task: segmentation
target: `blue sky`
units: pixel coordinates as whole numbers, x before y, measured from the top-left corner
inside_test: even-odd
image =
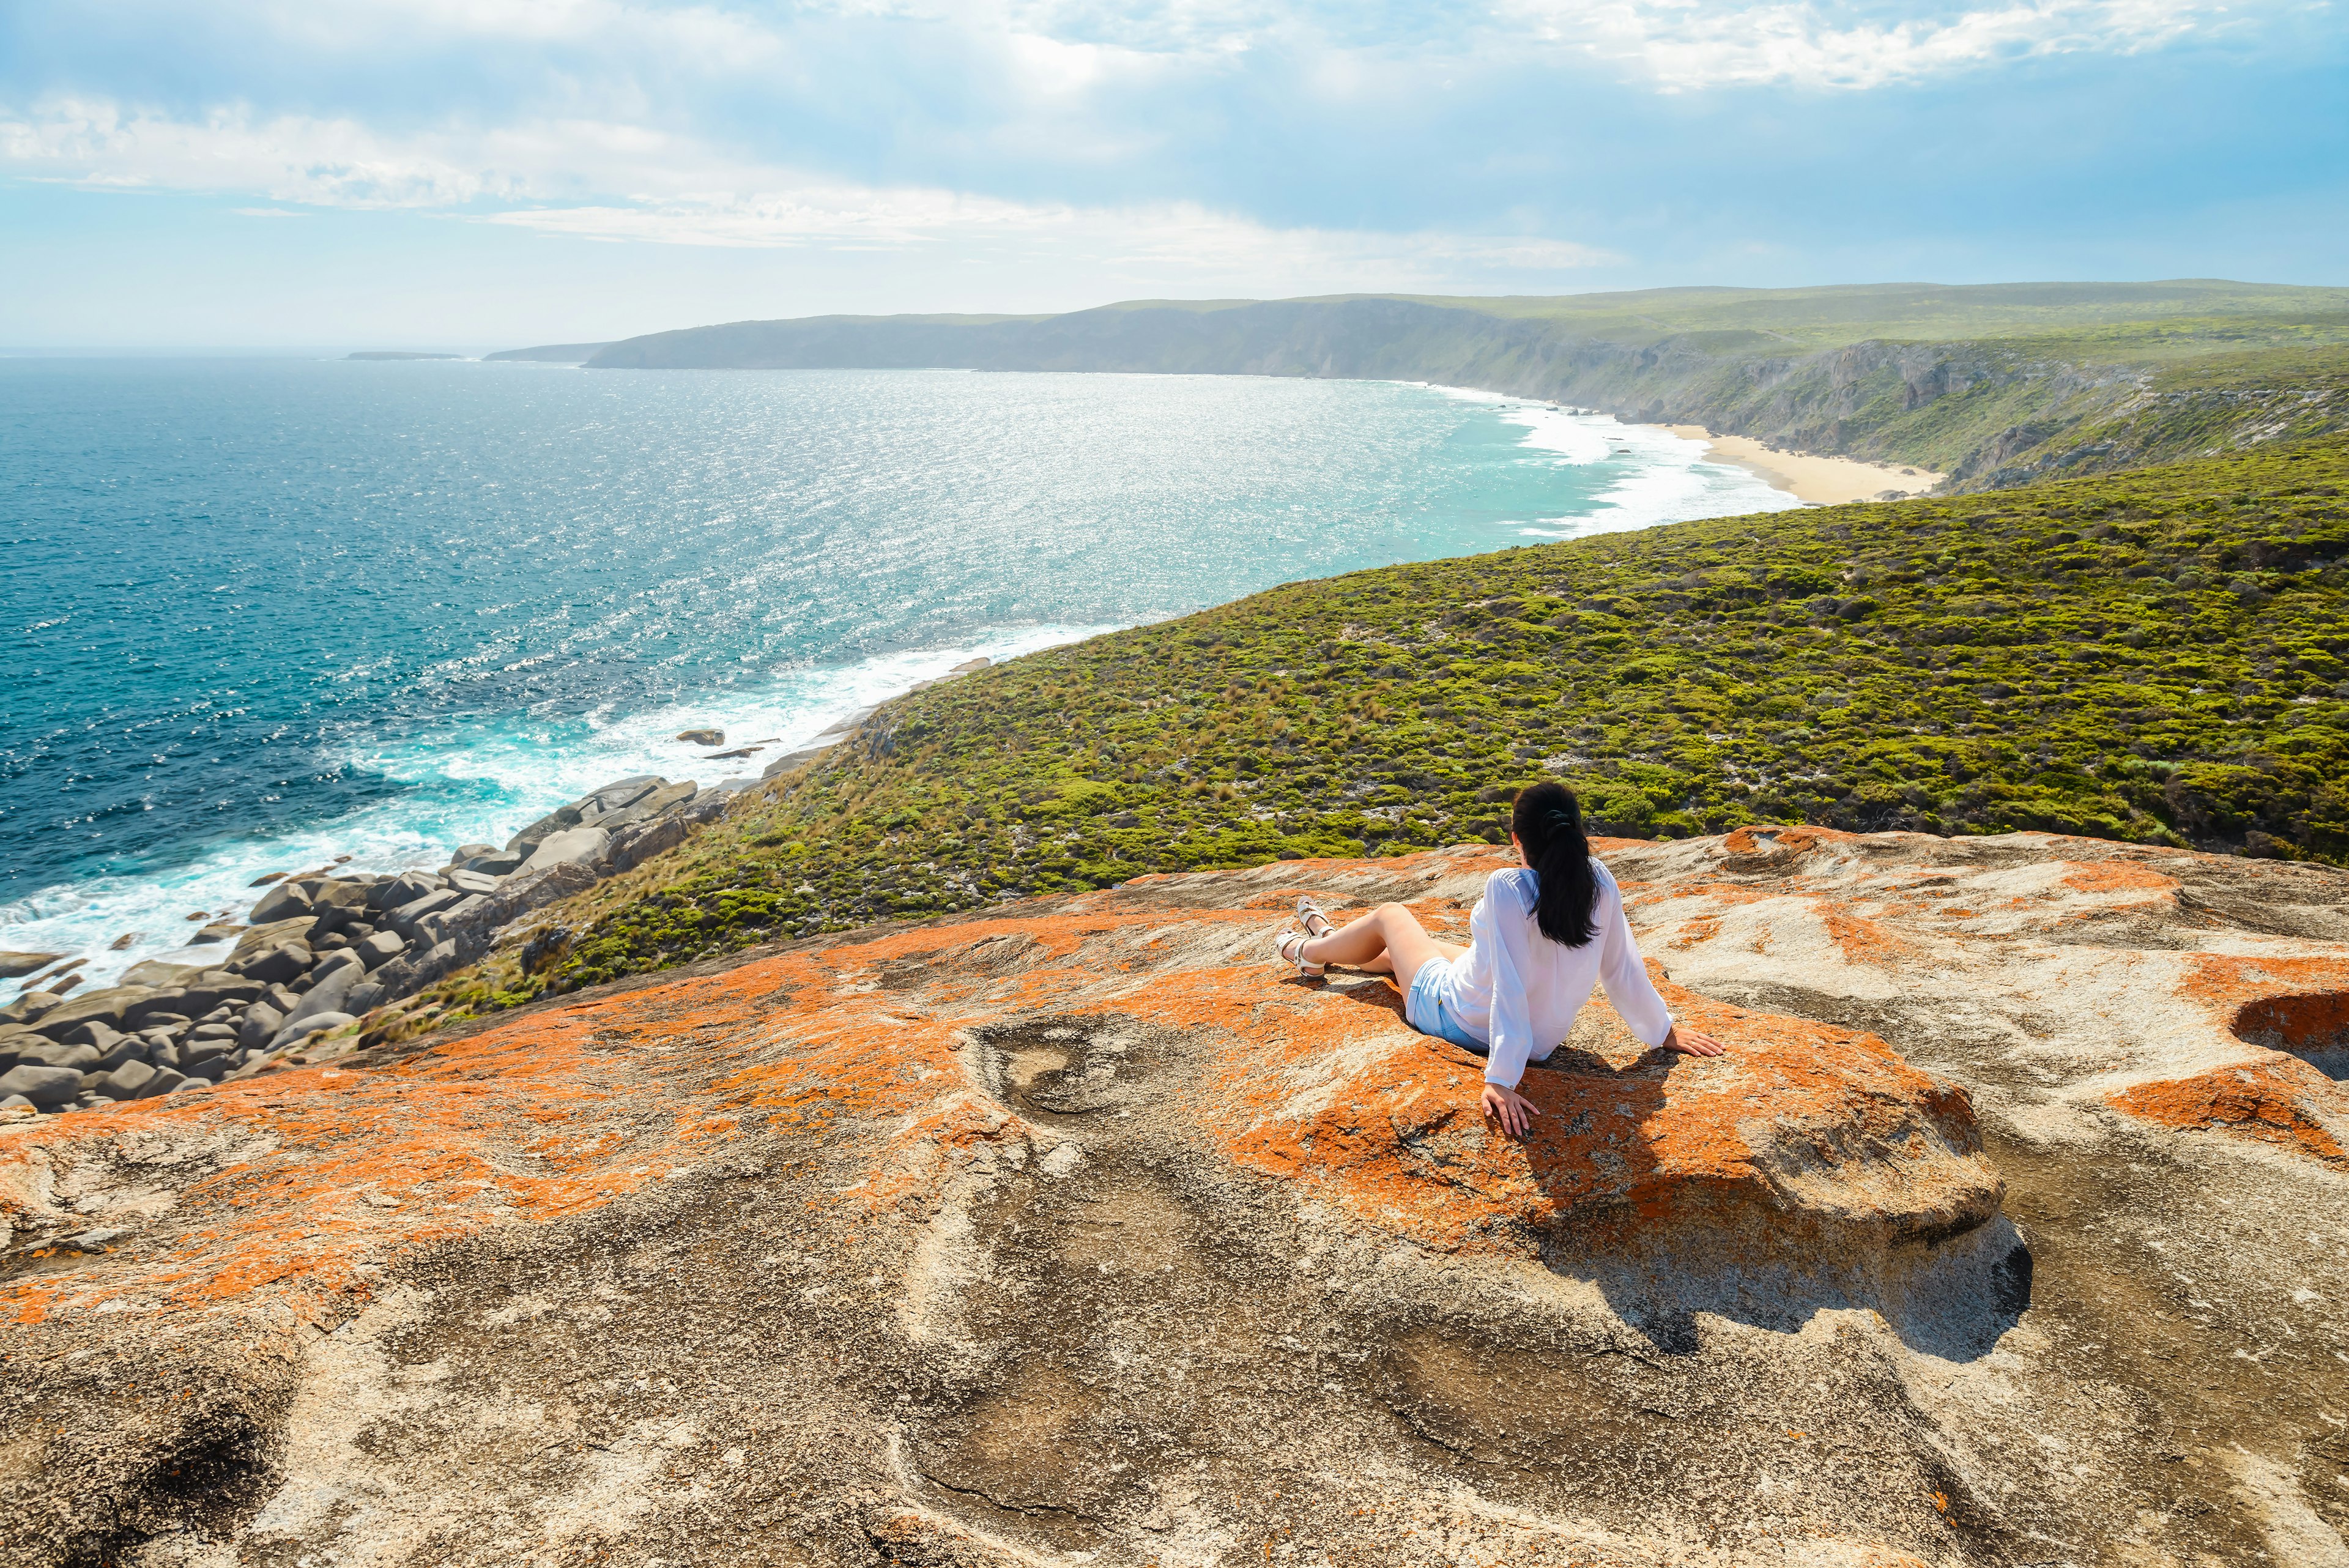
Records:
[[[1934,6],[1686,0],[1487,0],[1482,4],[843,0],[797,5],[635,5],[608,0],[210,0],[205,5],[0,0],[0,345],[496,347],[822,311],[1053,310],[1140,296],[1267,296],[1347,290],[1554,294],[1661,285],[2215,276],[2340,285],[2349,273],[2349,21],[2334,5],[2188,0],[1986,0]]]

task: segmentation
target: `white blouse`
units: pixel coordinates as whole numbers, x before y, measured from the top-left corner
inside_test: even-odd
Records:
[[[1486,1082],[1515,1089],[1530,1058],[1546,1058],[1566,1037],[1596,983],[1604,985],[1608,997],[1636,1038],[1651,1047],[1663,1042],[1674,1022],[1650,980],[1624,915],[1619,889],[1606,867],[1593,859],[1599,891],[1592,909],[1593,935],[1581,948],[1568,948],[1543,935],[1536,921],[1537,874],[1522,867],[1494,872],[1471,916],[1471,947],[1450,963],[1444,998],[1461,1024],[1489,1044]]]

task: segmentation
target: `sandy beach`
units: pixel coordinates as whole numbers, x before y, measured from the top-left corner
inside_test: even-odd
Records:
[[[1771,449],[1750,438],[1715,435],[1700,426],[1672,425],[1661,427],[1681,437],[1707,442],[1711,459],[1740,466],[1809,504],[1828,504],[1878,499],[1891,491],[1904,496],[1920,493],[1939,484],[1947,475],[1912,467],[1873,464],[1845,458],[1786,452]]]

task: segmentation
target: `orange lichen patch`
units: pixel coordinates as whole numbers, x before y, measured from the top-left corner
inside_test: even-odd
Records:
[[[1908,1066],[1876,1037],[1717,1005],[1667,987],[1676,1014],[1731,1043],[1730,1054],[1712,1061],[1642,1051],[1614,1021],[1590,1045],[1568,1044],[1519,1085],[1540,1116],[1522,1143],[1491,1132],[1477,1111],[1483,1064],[1464,1052],[1408,1032],[1383,1008],[1321,1005],[1278,1020],[1229,1020],[1241,1042],[1223,1062],[1212,1128],[1237,1162],[1312,1186],[1363,1220],[1437,1247],[1526,1247],[1536,1233],[1647,1231],[1743,1206],[1899,1235],[1967,1227],[1994,1213],[2002,1189],[1980,1148],[1963,1091]]]
[[[2207,1008],[2215,1018],[2230,1018],[2247,1002],[2282,994],[2349,991],[2349,955],[2291,956],[2198,953],[2190,956],[2180,988],[2182,996]]]
[[[1889,964],[1913,958],[1917,952],[1915,945],[1877,921],[1858,917],[1837,906],[1819,900],[1816,909],[1832,942],[1847,961],[1857,963]]]
[[[1683,922],[1667,945],[1675,950],[1685,950],[1712,940],[1719,935],[1722,926],[1722,918],[1718,916],[1701,916]]]
[[[2306,1063],[2279,1053],[2248,1064],[2224,1066],[2185,1078],[2142,1084],[2109,1096],[2112,1104],[2127,1113],[2175,1128],[2223,1131],[2308,1155],[2337,1168],[2349,1168],[2344,1139],[2349,1137],[2349,1093]]]
[[[2062,879],[2064,886],[2076,891],[2093,893],[2139,892],[2167,895],[2179,887],[2175,878],[2141,866],[2121,861],[2106,861],[2095,863],[2071,865]]]

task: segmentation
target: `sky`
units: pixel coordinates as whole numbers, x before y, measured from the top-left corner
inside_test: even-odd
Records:
[[[2349,269],[2349,0],[1982,0],[1971,5],[1662,0],[1216,0],[626,4],[613,0],[0,0],[0,346],[494,348],[610,337],[717,321],[832,313],[1055,311],[1137,297],[1267,297],[1340,292],[1559,294],[1662,286],[2222,277],[2342,285]]]

